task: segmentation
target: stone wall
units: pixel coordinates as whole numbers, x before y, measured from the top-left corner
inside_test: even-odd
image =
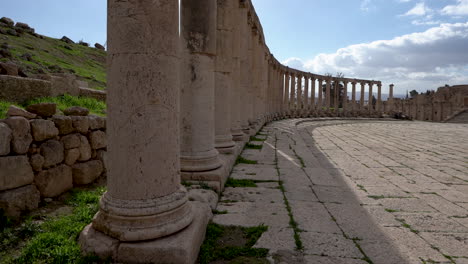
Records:
[[[105,160],[107,143],[105,130],[106,126],[105,118],[88,114],[88,109],[75,107],[64,110],[67,116],[56,115],[56,105],[43,103],[27,107],[30,112],[11,106],[7,114],[9,117],[0,121],[0,208],[4,210],[7,216],[15,218],[20,216],[21,211],[36,209],[41,198],[51,198],[56,197],[76,186],[89,184],[105,173]]]
[[[436,92],[428,94],[420,94],[410,99],[394,99],[393,111],[403,114],[411,119],[425,121],[443,122],[449,119],[464,109],[468,108],[468,85],[459,85],[457,86],[450,86],[438,88]]]

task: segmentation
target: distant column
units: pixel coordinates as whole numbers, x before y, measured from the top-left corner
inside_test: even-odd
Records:
[[[327,78],[326,81],[326,110],[328,114],[330,112],[331,104],[331,78]]]
[[[393,95],[394,89],[394,84],[390,84],[389,89],[389,99],[388,97],[389,110],[387,112],[391,113],[391,112],[395,111],[394,106],[394,99]],[[439,121],[441,120],[437,120],[435,121]]]
[[[307,75],[305,75],[304,78],[305,83],[304,88],[304,100],[303,106],[304,104],[303,114],[302,112],[303,117],[307,117],[309,115],[310,109],[309,91],[309,76]]]
[[[316,110],[315,100],[316,80],[314,76],[312,76],[311,79],[311,96],[310,94],[311,100],[311,111],[315,112]]]
[[[356,111],[356,81],[353,81],[352,84],[352,110],[353,112]]]
[[[340,86],[340,82],[338,78],[335,78],[334,81],[334,87],[334,104],[333,102],[334,108],[334,113],[337,114],[339,113],[339,98]]]
[[[322,86],[323,84],[323,80],[321,79],[317,79],[318,84],[317,89],[318,93],[318,97],[317,110],[321,113],[323,109],[323,90]]]
[[[382,85],[380,82],[377,84],[378,90],[377,105],[376,109],[377,107],[377,112],[380,114],[382,111],[382,106],[381,93],[381,89]]]
[[[361,86],[360,103],[360,112],[362,113],[364,110],[364,104],[365,92],[365,88],[366,82],[361,82],[361,84],[360,82]]]
[[[301,115],[303,108],[303,101],[302,103],[303,95],[302,80],[303,76],[302,75],[298,75],[297,78],[297,98],[296,115],[299,117]]]
[[[290,96],[290,114],[293,118],[296,107],[296,77],[295,73],[291,73],[291,79]]]
[[[290,96],[290,92],[291,78],[290,74],[287,70],[284,74],[285,75],[284,98],[284,113],[285,117],[288,116],[291,109],[291,105],[290,100],[291,100]]]
[[[369,82],[369,86],[368,103],[368,109],[370,114],[372,114],[374,112],[373,97],[373,88],[374,82]]]
[[[348,83],[345,79],[343,82],[343,92],[342,103],[343,113],[346,117],[347,115],[347,110],[348,94],[348,90],[347,85],[348,87]]]

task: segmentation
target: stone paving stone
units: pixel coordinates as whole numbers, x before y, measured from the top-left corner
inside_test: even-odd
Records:
[[[393,215],[385,210],[383,206],[377,205],[379,206],[371,205],[365,205],[363,206],[372,217],[377,220],[377,222],[381,225],[386,227],[391,226],[401,226],[401,223],[397,221]]]
[[[303,242],[305,248],[304,252],[307,254],[321,255],[334,257],[355,258],[362,258],[363,256],[356,246],[352,240],[346,238],[341,234],[320,233],[314,232],[301,232],[301,238]]]
[[[422,262],[418,260],[417,261],[410,259],[410,257],[404,253],[398,250],[399,247],[394,243],[383,240],[370,240],[368,241],[358,241],[358,243],[362,249],[366,254],[372,261],[372,263],[379,264],[421,264]]]
[[[322,168],[314,168],[306,167],[304,169],[306,173],[312,182],[312,183],[316,185],[333,186],[343,186],[344,183],[343,180],[336,176],[331,175],[328,171]]]
[[[217,208],[218,211],[226,210],[230,213],[224,214],[218,214],[213,217],[213,222],[223,225],[234,225],[250,227],[264,224],[269,227],[287,227],[289,224],[289,217],[283,204],[256,203],[238,202],[239,203],[234,203],[230,206],[219,204]]]
[[[342,187],[324,186],[314,185],[312,187],[317,196],[321,202],[333,203],[350,204],[360,204],[356,196],[349,188],[344,186]]]
[[[278,180],[278,178],[276,170],[274,167],[260,167],[258,168],[249,166],[249,167],[244,166],[240,166],[240,168],[237,168],[233,170],[230,176],[231,178],[236,179],[240,179],[265,180]],[[240,165],[240,164],[236,166],[236,167]]]
[[[341,231],[336,223],[326,209],[322,203],[315,202],[299,201],[293,201],[291,204],[292,211],[294,214],[295,219],[298,223],[301,230],[317,232],[326,233],[332,233],[341,234]]]
[[[280,250],[285,249],[291,249],[295,248],[294,233],[292,229],[288,227],[269,227],[267,231],[263,233],[259,240],[258,240],[254,246],[254,248],[266,248],[270,250],[269,254],[273,254]]]
[[[421,232],[420,235],[423,238],[429,243],[434,246],[440,249],[440,251],[444,254],[451,256],[464,257],[468,257],[468,233],[437,233]]]
[[[426,202],[428,204],[434,208],[438,211],[449,216],[462,216],[468,214],[468,210],[467,212],[468,207],[467,205],[467,208],[463,208],[460,204],[453,203],[436,194],[430,194],[418,193],[420,194],[415,194],[415,196]]]
[[[305,259],[306,263],[315,264],[367,264],[367,262],[363,260],[359,259],[346,258],[330,257],[324,256],[308,255],[303,258]]]
[[[436,212],[436,209],[435,209],[427,204],[424,200],[416,198],[402,198],[400,199],[381,199],[380,202],[385,209],[408,212]]]
[[[464,226],[442,214],[438,213],[396,213],[394,214],[397,218],[402,219],[414,229],[418,231],[441,232],[468,232],[468,229]]]

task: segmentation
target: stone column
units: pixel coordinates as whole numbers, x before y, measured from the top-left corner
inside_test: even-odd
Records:
[[[310,113],[314,113],[316,112],[315,97],[315,93],[316,81],[314,76],[312,76],[311,79],[311,96],[310,94],[311,99],[310,103],[311,105],[310,109]]]
[[[356,110],[356,81],[353,81],[352,84],[352,109],[353,115]]]
[[[323,89],[322,84],[323,86],[323,80],[321,79],[317,79],[318,83],[317,90],[318,88],[318,98],[317,109],[318,113],[322,113],[323,109]]]
[[[231,73],[233,68],[233,38],[231,22],[233,11],[232,1],[218,1],[217,14],[216,48],[215,69],[215,106],[214,110],[215,116],[215,146],[218,151],[225,154],[233,153],[235,145],[231,132],[231,103],[232,77]]]
[[[283,117],[286,118],[288,114],[290,105],[289,101],[290,101],[289,93],[290,81],[290,76],[288,71],[284,71],[284,84],[283,103]]]
[[[326,112],[329,113],[330,113],[331,101],[331,78],[327,78],[326,81]]]
[[[206,228],[209,211],[203,217],[200,213],[203,207],[188,202],[186,191],[180,184],[179,135],[179,67],[180,63],[179,10],[178,2],[169,0],[153,1],[128,1],[108,0],[108,25],[107,112],[107,191],[100,200],[100,207],[92,223],[83,229],[79,240],[82,250],[85,254],[93,253],[102,258],[111,258],[114,262],[125,263],[190,263],[197,254]],[[167,243],[172,243],[173,247],[168,247]]]
[[[347,85],[348,87],[348,82],[345,80],[343,80],[343,93],[342,104],[343,114],[344,116],[348,116],[348,112],[347,114],[348,109],[347,105],[348,101],[348,90]]]
[[[366,82],[361,82],[361,86],[360,103],[360,112],[363,113],[364,111],[364,106],[365,90],[365,86]]]
[[[389,107],[387,108],[389,108],[387,112],[390,113],[391,113],[395,111],[394,106],[394,101],[393,94],[394,84],[390,84],[389,89],[389,94],[388,103]],[[439,121],[441,120],[437,120],[435,121]]]
[[[306,74],[304,77],[305,86],[304,84],[304,98],[303,102],[304,108],[302,113],[302,117],[306,117],[309,115],[310,109],[309,91],[309,78]]]
[[[240,86],[241,94],[240,98],[241,109],[240,113],[241,127],[243,131],[246,135],[250,135],[250,131],[249,120],[251,113],[251,104],[252,100],[251,88],[250,90],[252,84],[251,79],[251,52],[250,37],[251,39],[250,27],[248,21],[248,9],[244,2],[244,4],[240,4],[239,28],[240,32],[240,71],[241,81]]]
[[[240,28],[237,24],[240,20],[240,9],[239,9],[236,1],[233,1],[236,6],[232,6],[232,19],[231,24],[233,32],[233,43],[232,47],[233,51],[233,66],[232,73],[231,102],[230,104],[231,108],[231,133],[234,141],[242,141],[244,138],[244,133],[242,132],[241,121],[241,95],[244,99],[244,95],[241,88],[241,78],[240,74],[241,68],[240,62],[241,64],[241,41]]]
[[[381,88],[382,84],[379,82],[378,84],[377,82],[378,92],[377,102],[376,106],[378,114],[381,114],[382,111],[381,106],[382,108],[381,92]]]
[[[334,81],[334,107],[333,111],[337,116],[339,113],[339,98],[340,86],[340,82],[338,78],[337,77]]]
[[[184,58],[182,66],[181,86],[182,90],[181,101],[181,151],[181,163],[182,179],[187,180],[195,179],[195,173],[211,171],[220,168],[222,164],[219,158],[219,154],[215,147],[215,76],[214,72],[217,41],[217,9],[216,0],[202,0],[198,1],[182,0],[182,6],[181,10],[182,18],[181,33],[184,50]]]
[[[368,103],[368,109],[370,114],[372,114],[374,112],[373,103],[373,87],[374,83],[373,82],[369,82],[369,86]]]
[[[303,76],[302,75],[298,75],[297,78],[297,100],[296,113],[296,117],[300,117],[302,113],[303,109],[303,103],[302,99],[303,96],[302,81]]]
[[[290,107],[290,117],[294,117],[294,113],[296,108],[296,77],[295,73],[291,73],[291,78],[290,97],[290,101],[289,99]]]

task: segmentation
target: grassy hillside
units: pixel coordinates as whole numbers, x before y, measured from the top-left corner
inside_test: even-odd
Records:
[[[3,49],[6,45],[13,56],[10,58],[0,58],[0,61],[5,62],[11,61],[21,67],[26,74],[45,73],[53,73],[62,72],[75,74],[80,79],[89,83],[90,88],[99,89],[104,89],[106,86],[106,75],[105,70],[106,56],[106,52],[101,50],[76,44],[68,44],[58,39],[51,38],[44,36],[43,39],[39,38],[27,33],[24,33],[18,37],[5,34],[0,34],[0,43]],[[8,30],[8,28],[0,26],[3,30]]]

